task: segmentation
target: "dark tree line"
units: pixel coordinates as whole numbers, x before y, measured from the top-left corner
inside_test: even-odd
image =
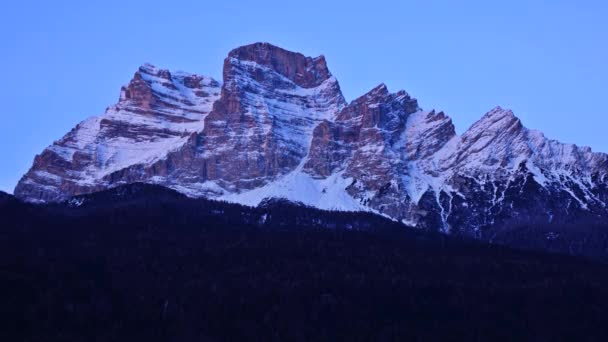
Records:
[[[608,337],[608,266],[567,256],[522,251],[407,230],[397,223],[370,214],[326,212],[273,200],[256,209],[225,203],[190,199],[160,188],[137,185],[84,197],[79,201],[49,206],[26,205],[7,196],[0,198],[0,341],[393,341],[466,340],[470,341],[519,340],[549,341],[554,340],[601,341]]]

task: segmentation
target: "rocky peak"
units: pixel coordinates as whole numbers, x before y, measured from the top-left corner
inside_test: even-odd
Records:
[[[407,134],[407,123],[410,117],[419,110],[417,100],[411,97],[404,91],[391,94],[385,84],[380,84],[352,102],[341,111],[334,122],[324,122],[316,127],[314,131],[308,160],[305,166],[305,170],[315,176],[326,176],[337,171],[344,170],[344,175],[354,178],[362,188],[355,189],[351,188],[350,194],[354,196],[362,195],[357,192],[362,189],[371,190],[376,190],[390,182],[391,177],[395,176],[398,169],[403,167],[402,151],[407,145],[411,145],[417,137]]]
[[[517,157],[527,157],[532,154],[526,138],[527,132],[519,119],[515,116],[511,110],[507,110],[500,107],[496,107],[487,113],[459,137],[458,145],[453,156],[453,163],[464,165],[468,167],[478,168],[482,165],[488,166],[497,165],[504,167],[508,165],[514,166],[510,162]]]
[[[266,197],[281,197],[326,209],[371,210],[422,228],[459,231],[481,238],[488,227],[514,219],[523,220],[530,217],[562,221],[587,213],[604,218],[608,217],[608,156],[584,148],[547,139],[539,132],[526,129],[512,111],[498,107],[492,109],[460,136],[456,135],[452,120],[442,112],[420,109],[417,100],[404,91],[393,93],[383,83],[348,104],[344,101],[337,79],[330,74],[324,56],[312,58],[265,43],[256,43],[232,50],[224,62],[223,85],[208,77],[161,69],[149,64],[142,65],[121,92],[120,101],[101,115],[84,121],[36,157],[32,167],[15,188],[16,197],[32,201],[52,201],[136,182],[160,184],[193,197],[205,196],[257,206]]]
[[[385,104],[389,102],[395,101],[401,104],[407,103],[411,104],[415,104],[417,109],[418,104],[416,99],[412,98],[405,90],[400,90],[395,93],[391,93],[385,83],[381,83],[363,95],[353,101],[352,104],[365,104],[371,106]]]
[[[129,101],[133,102],[137,105],[140,105],[148,109],[154,104],[154,99],[150,82],[147,81],[147,78],[142,75],[155,75],[156,73],[155,68],[151,65],[147,64],[140,67],[131,80],[127,85],[122,87],[119,101]]]
[[[494,131],[499,131],[505,128],[511,127],[514,129],[519,129],[523,128],[520,119],[514,115],[513,111],[509,109],[504,109],[498,106],[488,112],[470,128],[472,129],[477,128],[490,129]]]
[[[119,102],[115,109],[119,110],[124,107],[129,107],[138,112],[146,112],[150,115],[165,114],[175,115],[174,110],[182,106],[187,106],[193,114],[200,111],[196,108],[203,103],[212,104],[208,103],[208,97],[219,95],[220,83],[210,77],[182,72],[172,72],[166,69],[162,69],[148,63],[139,67],[130,82],[121,88]],[[189,114],[179,115],[186,118]],[[162,108],[162,112],[153,112]],[[215,88],[212,94],[208,91]]]
[[[360,98],[361,99],[365,98],[367,101],[371,101],[375,102],[379,99],[386,97],[389,93],[387,86],[383,82],[372,89],[370,91]]]
[[[231,66],[235,61],[244,62],[254,62],[260,66],[268,68],[276,72],[290,80],[302,88],[310,88],[317,87],[332,76],[327,66],[324,56],[313,57],[307,57],[300,53],[292,52],[275,46],[268,43],[255,43],[234,49],[229,54],[224,65],[224,71],[225,77]]]
[[[396,93],[390,93],[386,85],[382,83],[371,90],[367,93],[351,102],[337,117],[335,121],[359,120],[363,126],[368,128],[377,126],[381,127],[398,125],[397,121],[402,123],[405,122],[407,115],[412,113],[419,109],[418,104],[416,99],[412,98],[404,91],[400,91]],[[395,129],[398,127],[387,127],[390,129]]]
[[[312,130],[323,120],[332,120],[345,104],[338,82],[330,73],[323,57],[312,58],[265,43],[257,43],[232,50],[224,62],[224,82],[220,99],[214,105],[213,110],[205,120],[201,149],[206,152],[202,155],[206,179],[216,182],[229,191],[238,192],[261,186],[293,170],[300,165],[308,152]]]
[[[165,79],[166,80],[171,81],[172,77],[172,75],[170,71],[166,69],[162,69],[157,67],[152,64],[148,63],[146,63],[139,67],[137,74],[142,75],[148,75]]]
[[[191,134],[203,129],[203,120],[211,109],[213,103],[219,98],[220,83],[209,77],[179,72],[171,72],[146,63],[138,69],[128,84],[122,87],[119,102],[111,106],[101,115],[84,120],[62,138],[51,145],[35,158],[33,166],[20,181],[15,190],[19,197],[34,201],[52,201],[61,200],[71,195],[87,193],[111,187],[117,182],[150,181],[151,174],[159,176],[159,168],[147,171],[146,167],[166,158],[167,154],[182,147],[189,142]]]
[[[406,154],[406,160],[418,160],[433,156],[438,151],[457,135],[453,124],[451,118],[444,114],[444,112],[432,110],[430,111],[419,110],[408,116],[406,128],[402,137],[403,149]]]

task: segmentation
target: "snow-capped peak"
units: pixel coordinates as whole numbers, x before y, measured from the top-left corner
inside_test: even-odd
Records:
[[[205,196],[254,205],[269,197],[279,197],[326,209],[368,210],[425,228],[465,234],[483,238],[499,225],[514,221],[549,219],[558,222],[581,217],[608,218],[608,157],[585,148],[548,139],[540,132],[527,129],[511,110],[496,107],[484,115],[459,137],[456,133],[451,119],[441,111],[425,110],[405,91],[391,93],[383,82],[349,104],[344,100],[337,80],[331,73],[323,56],[309,57],[266,43],[256,43],[232,49],[224,61],[223,84],[205,76],[166,70],[147,63],[139,67],[132,80],[122,88],[119,101],[100,116],[87,119],[36,157],[34,164],[15,189],[16,196],[31,201],[54,201],[127,183],[140,182],[159,184],[195,197]]]

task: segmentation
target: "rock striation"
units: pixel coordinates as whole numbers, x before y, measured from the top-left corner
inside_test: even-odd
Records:
[[[512,111],[496,106],[461,135],[457,134],[450,118],[442,112],[420,108],[416,99],[404,91],[391,93],[383,83],[350,103],[345,102],[338,81],[331,73],[323,56],[312,58],[265,43],[257,43],[233,49],[224,61],[222,83],[205,76],[165,70],[149,65],[140,67],[129,84],[122,88],[118,103],[108,108],[103,115],[85,120],[35,158],[32,168],[25,174],[15,189],[15,196],[31,202],[61,201],[73,196],[97,191],[128,183],[141,182],[163,185],[192,197],[207,197],[256,206],[270,198],[283,198],[323,209],[358,210],[371,211],[419,228],[491,240],[502,227],[524,222],[571,222],[582,219],[601,220],[608,217],[608,156],[585,147],[560,143],[524,126]]]

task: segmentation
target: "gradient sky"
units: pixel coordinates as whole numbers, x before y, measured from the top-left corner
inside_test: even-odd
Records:
[[[608,152],[606,95],[608,90],[608,3],[599,0],[425,1],[288,1],[95,1],[22,1],[5,1],[0,7],[0,60],[2,68],[0,87],[1,118],[0,150],[1,154],[0,189],[10,192],[20,177],[30,166],[34,156],[86,117],[102,114],[107,106],[116,102],[122,85],[128,82],[139,65],[149,62],[160,67],[200,73],[220,79],[223,60],[231,48],[258,41],[265,41],[312,56],[325,54],[330,70],[339,80],[346,98],[350,101],[384,81],[392,92],[403,88],[417,98],[423,108],[443,110],[452,117],[459,134],[496,104],[513,109],[527,127],[542,130],[549,138],[590,146],[596,151]]]

